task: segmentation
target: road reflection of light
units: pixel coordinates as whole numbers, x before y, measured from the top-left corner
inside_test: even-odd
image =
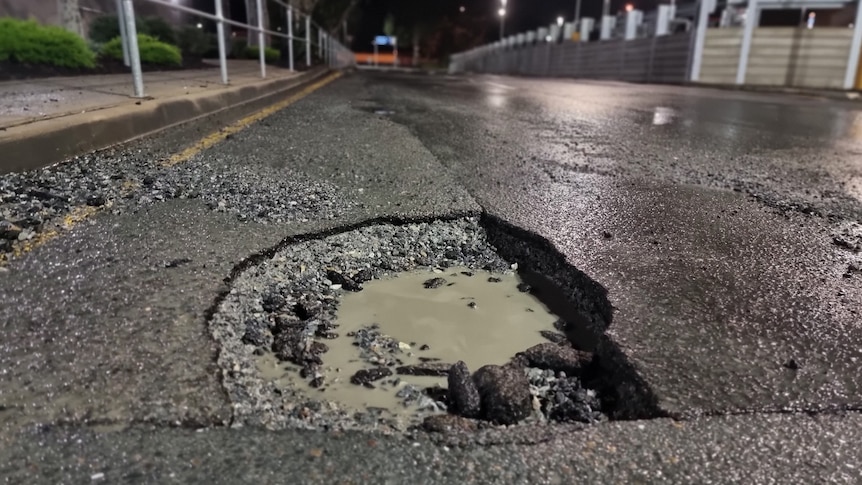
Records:
[[[652,125],[664,125],[669,124],[673,121],[676,116],[676,113],[674,109],[666,107],[656,107],[654,111],[653,116]]]
[[[486,98],[487,102],[492,106],[496,108],[504,108],[507,103],[507,97],[500,93],[489,92]]]

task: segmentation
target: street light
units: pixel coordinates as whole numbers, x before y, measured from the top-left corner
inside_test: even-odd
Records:
[[[630,3],[625,5],[625,10],[628,12],[630,12],[634,10],[634,5]]]
[[[506,0],[502,0],[503,7],[501,7],[498,11],[498,13],[500,17],[500,40],[502,40],[504,35],[504,21],[506,13],[505,4],[506,4]]]
[[[560,27],[562,27],[564,23],[564,19],[562,16],[558,16],[557,19],[557,25]]]

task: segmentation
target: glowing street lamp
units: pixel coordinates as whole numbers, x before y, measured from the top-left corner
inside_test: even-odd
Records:
[[[498,10],[498,14],[500,17],[500,40],[502,40],[504,35],[504,23],[506,12],[505,6],[506,4],[506,0],[501,0],[503,6]]]
[[[562,16],[558,16],[557,19],[557,25],[560,27],[562,27],[564,23],[564,19]]]
[[[625,10],[628,12],[630,12],[634,10],[634,5],[630,3],[629,3],[625,5]]]

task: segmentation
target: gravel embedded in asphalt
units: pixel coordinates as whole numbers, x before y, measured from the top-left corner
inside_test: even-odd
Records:
[[[239,222],[251,221],[265,223],[306,222],[310,219],[333,219],[354,207],[356,203],[332,184],[312,180],[294,170],[263,165],[240,163],[213,150],[205,151],[178,165],[167,167],[148,153],[117,149],[80,156],[61,164],[34,171],[0,175],[0,238],[12,242],[0,245],[0,252],[12,252],[15,246],[39,233],[62,225],[64,217],[78,207],[106,208],[117,214],[133,212],[155,203],[171,199],[200,199],[212,210],[235,215]],[[17,229],[14,234],[7,226]]]

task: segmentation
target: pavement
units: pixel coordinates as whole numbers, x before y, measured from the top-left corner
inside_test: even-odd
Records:
[[[230,60],[228,64],[229,85],[222,85],[217,61],[208,61],[210,68],[144,73],[144,99],[135,98],[131,74],[97,75],[0,82],[0,147],[6,155],[0,164],[0,172],[38,168],[78,155],[119,143],[202,116],[248,103],[262,97],[288,89],[299,81],[322,72],[299,73],[275,66],[267,66],[267,78],[260,78],[260,65],[254,61]]]
[[[197,482],[402,483],[419,480],[440,483],[776,483],[795,482],[856,483],[860,473],[860,384],[862,275],[857,244],[862,243],[862,113],[855,104],[819,99],[709,89],[484,76],[463,77],[354,72],[190,157],[191,162],[269,179],[286,178],[327,187],[322,196],[342,211],[277,223],[214,209],[195,197],[141,202],[136,194],[66,230],[3,267],[0,313],[0,474],[9,482]],[[382,220],[412,220],[485,214],[522,228],[552,244],[562,261],[602,285],[614,310],[606,335],[656,400],[654,417],[586,426],[530,426],[454,435],[347,433],[231,427],[231,406],[221,388],[206,323],[211,304],[227,288],[224,280],[245,263],[296,236],[329,232]],[[168,159],[205,133],[193,123],[89,157],[89,165],[135,163],[153,172],[148,162]],[[188,265],[164,265],[181,258],[192,259]],[[296,197],[276,191],[272,200]]]

